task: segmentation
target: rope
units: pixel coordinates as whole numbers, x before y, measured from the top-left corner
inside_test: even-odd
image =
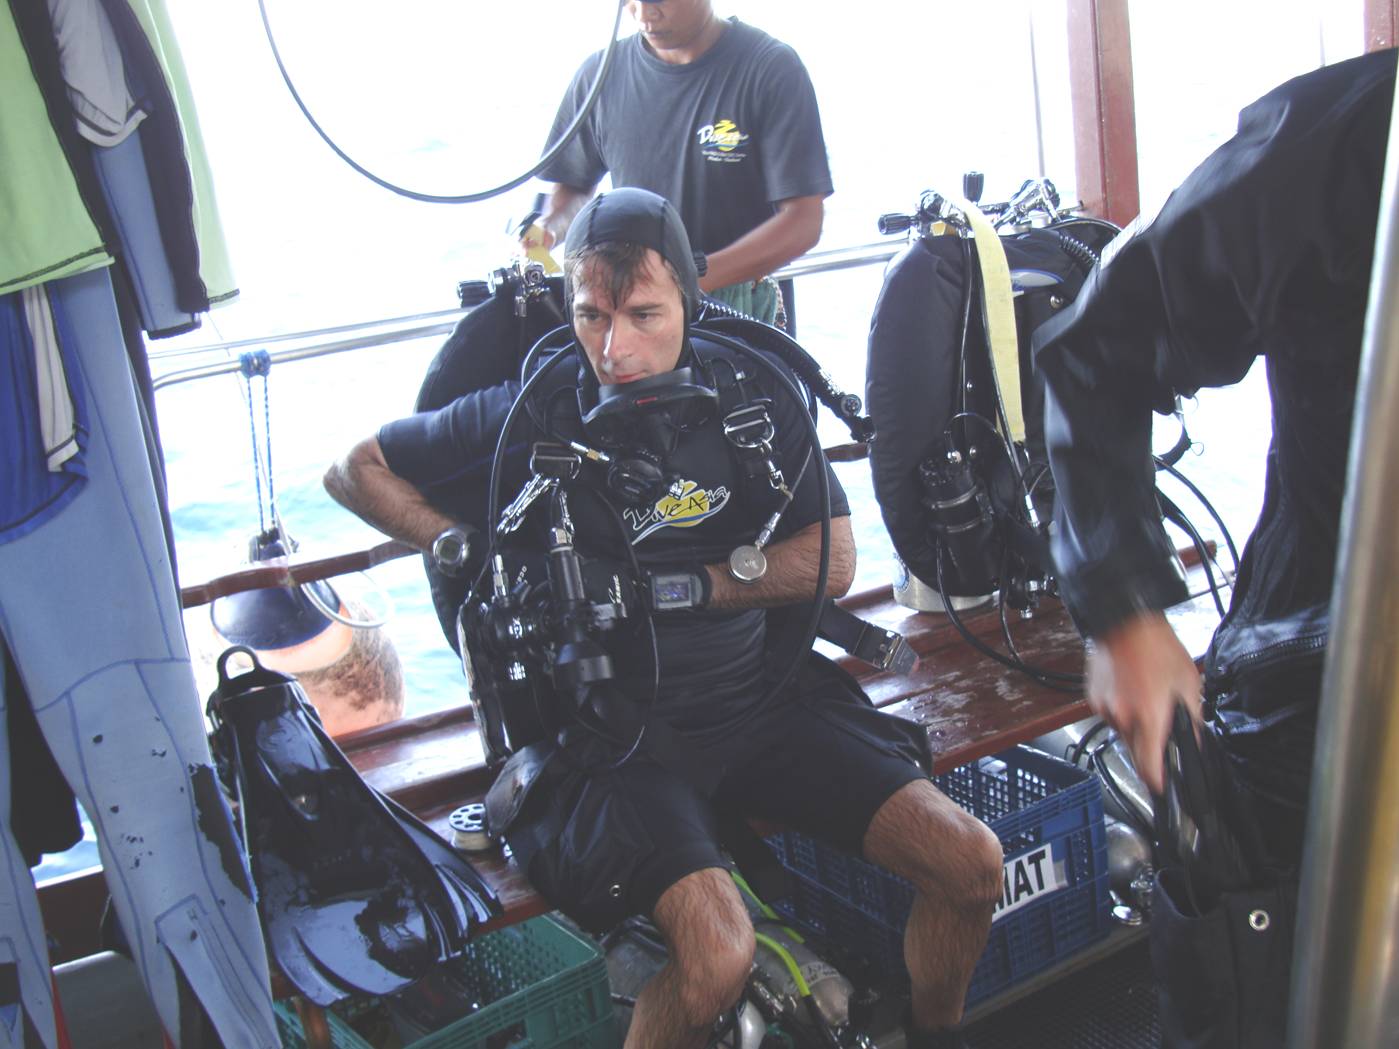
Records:
[[[272,451],[270,419],[269,375],[272,361],[268,350],[260,349],[239,354],[240,371],[246,386],[250,428],[250,436],[259,523],[259,533],[265,535],[268,530],[268,515],[275,522],[277,518],[271,459]],[[263,451],[259,444],[253,394],[253,380],[257,377],[262,378],[265,440],[265,466]],[[268,496],[265,504],[262,492],[264,473],[266,477]]]

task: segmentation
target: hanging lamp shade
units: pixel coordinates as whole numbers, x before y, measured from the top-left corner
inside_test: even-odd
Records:
[[[287,649],[304,644],[325,632],[334,624],[307,597],[301,587],[274,587],[243,592],[218,598],[211,605],[210,614],[215,631],[230,643],[244,645],[259,651]],[[287,551],[281,537],[275,532],[265,532],[250,540],[249,562],[256,564],[287,557]],[[313,590],[326,608],[340,609],[341,601],[334,588],[325,580],[305,585]]]

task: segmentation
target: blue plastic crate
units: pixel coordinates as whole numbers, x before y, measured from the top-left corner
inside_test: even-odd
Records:
[[[989,996],[1050,965],[1105,935],[1110,928],[1106,844],[1100,788],[1094,776],[1051,756],[1020,747],[935,777],[940,789],[991,827],[1001,841],[1007,860],[1045,850],[1063,887],[998,915],[968,991],[969,1003]],[[786,868],[794,874],[792,896],[776,906],[798,924],[865,957],[886,974],[905,980],[901,935],[912,901],[912,888],[907,882],[805,835],[788,830],[772,839]]]

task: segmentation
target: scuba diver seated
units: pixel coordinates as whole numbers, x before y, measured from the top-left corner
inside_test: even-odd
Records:
[[[691,326],[701,301],[695,259],[675,208],[649,191],[627,188],[599,195],[580,212],[567,237],[565,283],[575,341],[549,360],[561,362],[523,411],[515,382],[463,395],[444,408],[390,423],[356,446],[325,475],[330,495],[380,530],[429,551],[440,536],[465,534],[476,564],[485,539],[433,507],[433,493],[445,485],[476,484],[505,428],[499,455],[510,483],[524,481],[525,436],[583,448],[611,448],[612,468],[587,455],[546,529],[524,520],[510,538],[554,558],[572,536],[592,575],[600,564],[610,592],[640,573],[653,632],[616,632],[609,655],[617,670],[596,710],[644,711],[624,729],[587,728],[581,715],[512,756],[497,785],[532,751],[538,770],[505,827],[491,820],[534,886],[558,908],[596,932],[637,913],[651,916],[669,947],[669,960],[638,997],[626,1046],[702,1047],[719,1015],[742,997],[755,946],[753,925],[720,848],[720,827],[752,815],[823,838],[905,877],[917,890],[905,940],[913,988],[910,1046],[957,1046],[965,990],[986,939],[1001,884],[1001,847],[994,833],[939,792],[920,766],[926,746],[915,727],[874,710],[853,680],[828,661],[804,652],[791,688],[774,689],[768,609],[813,602],[822,575],[829,595],[844,594],[853,579],[855,554],[846,501],[815,440],[805,406],[782,369],[753,362]],[[773,486],[752,483],[714,405],[733,395],[766,406],[772,418],[767,466],[792,480],[762,570],[731,556],[772,520]],[[625,443],[615,433],[639,419],[660,486],[638,483],[644,468],[621,469]],[[521,578],[496,555],[493,574]],[[829,535],[829,573],[822,572],[823,531]],[[651,402],[668,402],[673,410],[646,415]]]

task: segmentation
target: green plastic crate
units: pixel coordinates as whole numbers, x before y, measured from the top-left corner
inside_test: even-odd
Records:
[[[450,963],[482,1004],[475,1012],[411,1043],[411,1049],[615,1049],[619,1045],[604,958],[598,947],[545,915],[481,937],[468,944],[462,958]],[[327,1011],[334,1049],[369,1049],[366,1042],[333,1012]],[[292,1010],[279,1007],[278,1020],[286,1049],[305,1049],[300,1024]]]

